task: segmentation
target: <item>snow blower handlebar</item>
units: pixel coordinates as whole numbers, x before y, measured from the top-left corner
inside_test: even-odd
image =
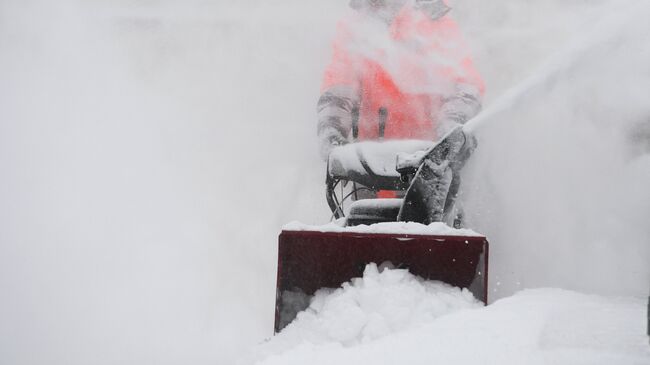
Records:
[[[409,186],[409,179],[405,175],[414,174],[417,169],[417,163],[413,169],[402,168],[399,161],[403,160],[402,154],[409,156],[418,151],[422,152],[428,150],[435,144],[431,141],[413,140],[393,140],[389,141],[368,141],[352,143],[334,148],[328,157],[326,180],[326,199],[335,219],[342,218],[344,214],[341,208],[344,198],[339,201],[336,194],[336,187],[341,183],[345,184],[349,182],[354,183],[353,193],[360,190],[380,191],[378,190],[406,191]]]
[[[343,218],[344,214],[341,205],[336,196],[335,189],[338,184],[328,173],[326,180],[326,199],[334,218],[336,219]]]
[[[447,189],[440,190],[440,210],[423,205],[416,213],[403,215],[404,221],[414,221],[428,224],[443,219],[437,215],[452,211],[457,186],[460,182],[460,171],[476,146],[476,140],[471,134],[464,131],[462,127],[458,126],[450,131],[437,142],[417,140],[388,140],[356,142],[334,148],[328,157],[326,183],[326,198],[334,218],[341,218],[345,215],[341,207],[345,199],[343,196],[340,202],[336,195],[336,188],[339,183],[353,182],[352,195],[360,188],[376,192],[381,190],[406,192],[406,202],[411,206],[419,205],[435,192],[430,190],[437,186],[442,186],[440,181],[430,181],[426,179],[428,175],[445,177],[449,172],[454,176]],[[430,161],[429,166],[436,166],[440,171],[424,171],[414,180],[425,159]],[[422,212],[431,210],[442,211],[430,217]],[[385,119],[385,108],[380,113],[380,121]],[[441,201],[448,196],[452,197],[448,202]],[[380,123],[380,135],[383,130],[384,123]]]

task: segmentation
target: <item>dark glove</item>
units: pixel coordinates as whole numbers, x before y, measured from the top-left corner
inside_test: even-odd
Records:
[[[479,91],[476,87],[469,85],[457,85],[455,94],[449,97],[445,98],[437,116],[438,123],[440,130],[440,135],[442,135],[459,125],[465,124],[469,120],[481,111],[481,96]]]
[[[319,133],[320,154],[321,158],[326,161],[331,151],[338,146],[344,145],[348,143],[348,140],[342,135],[340,131],[335,128],[327,128]]]

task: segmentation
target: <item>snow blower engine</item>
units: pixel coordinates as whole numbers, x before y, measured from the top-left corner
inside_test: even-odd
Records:
[[[488,242],[485,237],[466,229],[453,229],[442,223],[462,228],[462,214],[456,206],[456,197],[460,183],[459,171],[475,145],[474,138],[469,139],[460,126],[437,142],[414,140],[374,141],[356,142],[335,148],[329,155],[326,182],[326,198],[336,222],[321,226],[288,225],[284,228],[279,237],[275,324],[276,333],[293,320],[298,312],[308,307],[310,298],[320,288],[336,288],[355,277],[361,277],[366,264],[390,262],[394,267],[407,269],[413,274],[428,280],[437,280],[462,288],[468,288],[477,299],[487,303]],[[343,205],[348,199],[353,201],[347,208]]]

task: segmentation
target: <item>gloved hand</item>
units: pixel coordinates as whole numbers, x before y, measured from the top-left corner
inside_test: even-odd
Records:
[[[327,161],[328,157],[332,150],[338,146],[344,145],[348,143],[348,140],[342,135],[340,131],[335,128],[328,128],[322,131],[319,135],[320,153],[321,158],[325,161]]]
[[[478,114],[482,107],[481,100],[481,96],[479,90],[475,87],[471,85],[465,85],[461,84],[456,86],[456,90],[455,94],[445,98],[436,118],[440,126],[448,131],[452,129],[455,125],[464,124],[469,120]]]

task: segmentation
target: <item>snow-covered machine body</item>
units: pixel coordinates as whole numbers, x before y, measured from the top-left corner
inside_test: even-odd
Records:
[[[412,273],[428,280],[437,280],[459,287],[469,289],[477,299],[487,303],[488,243],[486,238],[469,230],[451,228],[442,223],[427,225],[406,222],[404,217],[405,194],[410,187],[424,156],[444,146],[444,138],[438,145],[430,141],[380,141],[353,143],[334,149],[328,159],[326,185],[327,201],[337,222],[322,226],[287,225],[279,237],[275,332],[279,331],[294,319],[299,311],[305,309],[309,303],[308,298],[321,288],[335,288],[355,277],[360,277],[368,263],[382,264],[388,262],[394,267],[407,269]],[[459,225],[454,201],[445,203],[444,217],[450,225]],[[355,200],[347,207],[343,206],[347,199]]]

